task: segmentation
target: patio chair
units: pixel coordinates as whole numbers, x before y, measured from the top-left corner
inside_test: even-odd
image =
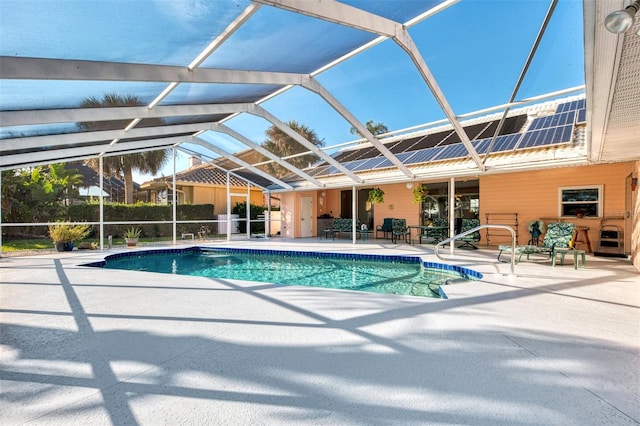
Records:
[[[476,245],[480,240],[481,236],[479,230],[458,239],[464,243],[457,248],[479,249]],[[480,219],[462,219],[460,228],[459,233],[464,232],[476,227],[480,226]]]
[[[393,219],[392,226],[392,241],[394,244],[397,243],[398,238],[401,238],[408,242],[408,236],[410,236],[410,230],[406,224],[406,219]]]
[[[423,232],[419,234],[419,243],[422,244],[422,239],[425,238],[426,242],[435,244],[440,242],[448,238],[449,227],[448,226],[448,220],[443,218],[436,217],[429,220],[431,224],[429,229],[423,229]]]
[[[542,245],[525,245],[516,247],[516,252],[511,255],[518,255],[517,264],[521,259],[522,255],[526,254],[528,261],[531,254],[548,254],[550,259],[555,258],[555,250],[560,249],[573,248],[575,232],[575,224],[567,222],[555,222],[547,224],[547,232],[543,240]],[[498,260],[501,261],[500,257],[503,252],[512,253],[512,247],[508,245],[500,245],[499,248]]]
[[[381,233],[383,234],[383,238],[387,240],[387,234],[392,234],[393,229],[392,225],[393,221],[393,218],[384,218],[383,223],[382,225],[378,225],[376,228],[376,238],[379,238],[378,234]]]

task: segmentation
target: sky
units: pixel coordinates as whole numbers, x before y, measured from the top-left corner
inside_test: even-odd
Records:
[[[233,15],[246,6],[246,0],[205,1],[201,0],[1,0],[0,5],[0,55],[9,55],[166,64],[186,66],[229,22],[215,18],[225,14]],[[462,0],[409,29],[409,33],[456,115],[468,113],[508,102],[551,0]],[[361,122],[373,121],[383,123],[392,131],[439,120],[445,116],[409,56],[393,41],[387,40],[315,77]],[[516,98],[520,100],[584,84],[582,0],[559,0],[546,33]],[[42,108],[74,107],[88,94],[97,96],[114,91],[126,93],[130,87],[146,101],[151,101],[167,85],[163,83],[44,81],[0,81],[0,109],[17,109],[37,105]],[[240,63],[251,64],[254,59],[292,67],[309,53],[303,46],[314,43],[298,35],[279,33],[277,17],[283,13],[263,5],[254,17],[265,40],[253,38],[245,32],[257,26],[246,25],[234,35],[239,43],[218,49],[203,66],[216,65],[222,67],[240,55]],[[283,121],[295,120],[313,129],[327,146],[352,141],[351,125],[318,96],[302,88],[296,87],[260,105]],[[243,114],[224,123],[257,143],[262,143],[270,123],[250,115]],[[215,132],[211,137],[231,153],[247,148],[243,145]],[[270,42],[291,44],[297,48],[293,55],[286,49],[280,50],[290,56],[283,57],[265,48]],[[348,0],[354,5],[412,4],[410,0]],[[181,84],[171,97],[206,90],[205,86]],[[177,171],[187,167],[186,155],[178,154]],[[171,175],[173,168],[170,163],[158,174]],[[142,182],[152,177],[135,174],[136,182]]]
[[[409,32],[455,113],[459,115],[506,103],[511,96],[518,78],[532,47],[550,3],[546,1],[506,0],[492,1],[464,0],[411,28]],[[445,117],[426,84],[406,53],[390,39],[318,75],[317,79],[363,123],[369,120],[383,123],[392,131],[431,122]],[[520,100],[584,84],[582,2],[577,0],[560,0],[516,98]],[[297,87],[261,105],[283,121],[295,120],[314,129],[327,146],[354,140],[350,124],[315,94]],[[245,114],[228,121],[228,126],[241,132],[255,142],[263,142],[269,123]],[[216,136],[219,140],[240,150],[245,148],[222,136]],[[187,164],[185,155],[179,163],[178,170]]]

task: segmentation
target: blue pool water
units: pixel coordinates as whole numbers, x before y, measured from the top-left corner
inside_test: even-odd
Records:
[[[422,262],[418,257],[369,255],[239,249],[189,248],[127,253],[108,256],[105,261],[90,266],[100,266],[111,269],[122,269],[263,282],[285,285],[296,285],[431,297],[440,297],[439,286],[449,280],[466,279],[472,280],[481,278],[481,274],[467,269],[449,265]]]

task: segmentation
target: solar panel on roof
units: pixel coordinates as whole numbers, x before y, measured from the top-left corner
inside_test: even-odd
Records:
[[[368,160],[358,160],[354,161],[351,161],[343,163],[342,163],[344,167],[351,171],[355,170],[358,166],[362,165],[363,163],[367,161]]]
[[[570,111],[566,112],[558,113],[548,116],[534,119],[529,128],[529,130],[535,130],[553,127],[561,126],[573,123],[575,118],[575,111]]]
[[[584,108],[578,110],[578,116],[576,122],[576,123],[583,124],[581,123],[586,123],[586,109]]]
[[[472,141],[472,144],[475,148],[477,153],[480,154],[484,154],[486,151],[489,145],[491,138],[487,138],[477,141]]]
[[[573,131],[573,124],[559,127],[529,131],[527,131],[523,137],[521,142],[518,147],[518,149],[522,149],[562,143],[570,142]]]
[[[337,161],[342,162],[354,160],[356,159],[359,153],[359,150],[352,150],[354,151],[349,151],[341,152],[333,158]]]
[[[330,166],[326,165],[323,165],[307,172],[309,175],[313,177],[324,174]]]
[[[338,169],[334,166],[330,166],[323,174],[324,175],[331,175],[338,174],[340,173]]]
[[[556,112],[559,113],[578,110],[586,107],[586,99],[580,99],[578,100],[572,101],[560,104],[557,108]]]
[[[386,160],[386,157],[379,156],[381,157],[377,157],[365,160],[360,166],[354,169],[354,171],[359,170],[366,170],[376,168],[376,166]]]
[[[383,168],[392,166],[393,164],[390,160],[385,157],[383,161],[374,168],[376,169]]]
[[[436,147],[432,148],[429,148],[415,152],[416,153],[407,159],[406,164],[412,164],[423,163],[431,160],[440,152],[445,148],[443,147]]]
[[[358,154],[353,158],[358,160],[365,159],[369,159],[378,156],[380,153],[378,149],[374,147],[369,147],[358,151],[357,150]]]
[[[466,148],[462,143],[455,143],[457,144],[449,145],[445,146],[444,149],[432,160],[444,160],[456,158],[462,158],[466,156],[468,152]]]
[[[402,162],[403,162],[413,155],[414,155],[415,151],[408,151],[410,152],[405,152],[397,154],[396,157]]]
[[[507,135],[497,138],[495,143],[492,149],[492,152],[503,152],[513,150],[516,146],[522,135],[520,134],[513,134],[511,135]]]

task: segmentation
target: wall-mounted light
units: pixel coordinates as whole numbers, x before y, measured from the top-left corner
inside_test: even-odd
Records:
[[[628,30],[633,24],[634,18],[640,7],[640,0],[635,0],[628,6],[625,9],[612,12],[605,19],[604,23],[607,30],[615,34],[619,34]]]
[[[413,182],[407,182],[406,184],[406,188],[408,189],[412,189],[413,187]]]

